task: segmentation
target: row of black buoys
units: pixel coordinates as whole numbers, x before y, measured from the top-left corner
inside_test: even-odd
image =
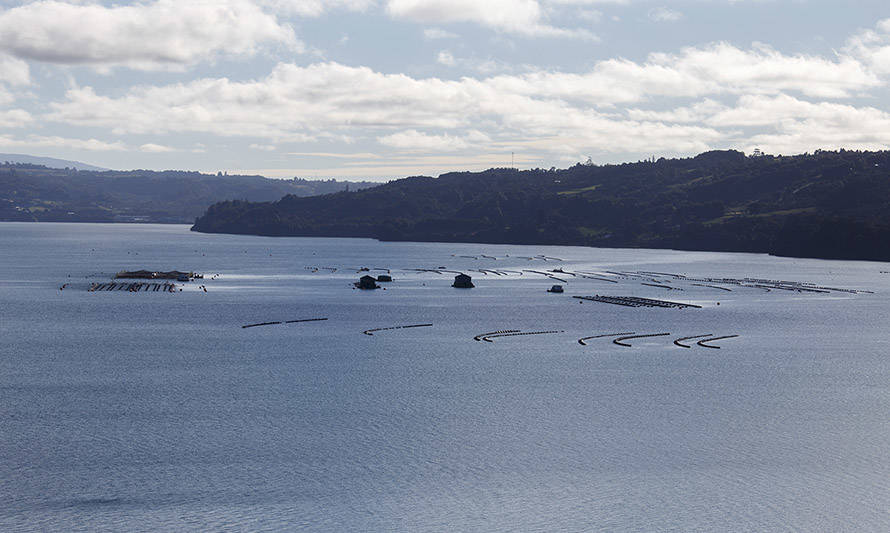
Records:
[[[670,290],[683,290],[683,289],[659,283],[651,283],[643,282],[640,284],[647,286],[648,286]]]
[[[691,285],[696,286],[710,288],[726,291],[728,292],[732,292],[732,289],[725,287],[715,286],[717,285],[703,284],[694,283]]]
[[[593,296],[572,296],[576,299],[599,302],[630,307],[646,307],[677,308],[681,309],[688,308],[696,308],[701,309],[701,306],[693,304],[637,297],[623,296],[604,296],[597,295]]]
[[[606,334],[584,337],[578,339],[579,344],[586,346],[588,340],[612,337],[618,337],[613,339],[613,343],[620,346],[629,347],[633,346],[626,341],[637,339],[669,336],[669,333],[639,334],[631,333],[618,333]],[[703,335],[698,335],[681,337],[673,341],[674,345],[684,348],[691,348],[691,344],[686,344],[687,341],[692,341],[696,339],[701,339],[696,342],[698,346],[715,349],[720,349],[720,346],[713,345],[713,343],[722,340],[730,339],[739,337],[739,335],[712,336],[714,334],[707,334]]]
[[[474,336],[474,341],[482,341],[485,337],[502,334],[509,333],[517,333],[522,330],[498,330],[494,331],[485,333]]]
[[[242,327],[243,329],[263,326],[274,325],[279,325],[283,323],[284,322],[278,321],[273,321],[269,322],[266,322],[253,324],[243,325]]]
[[[582,345],[587,346],[586,341],[594,339],[613,337],[618,337],[628,335],[634,335],[636,332],[623,332],[621,333],[604,334],[598,335],[585,337],[578,339],[578,343]]]
[[[526,336],[537,335],[553,334],[564,333],[564,331],[558,331],[555,330],[551,331],[541,331],[523,332],[521,331],[492,334],[481,336],[480,337],[481,340],[487,342],[495,342],[490,339],[504,337]]]
[[[679,338],[673,341],[676,346],[684,348],[691,348],[691,345],[685,344],[684,345],[684,341],[687,341],[709,337],[712,337],[712,334],[702,335],[690,336]]]
[[[363,334],[373,336],[374,332],[394,330],[403,329],[418,328],[423,327],[432,327],[434,324],[417,324],[413,325],[395,326],[392,327],[376,328],[363,331]]]
[[[697,345],[703,347],[715,349],[720,349],[720,347],[709,344],[721,340],[730,339],[739,337],[739,335],[729,335],[727,336],[723,336],[710,338],[701,340],[697,342]]]
[[[328,318],[312,318],[310,319],[301,319],[285,321],[273,321],[243,325],[242,328],[244,329],[272,325],[290,324],[307,322],[324,321],[328,320]]]
[[[625,342],[624,341],[635,339],[644,338],[654,337],[669,336],[671,333],[658,333],[654,334],[633,335],[620,337],[613,340],[614,344],[626,347],[632,347],[632,345]]]

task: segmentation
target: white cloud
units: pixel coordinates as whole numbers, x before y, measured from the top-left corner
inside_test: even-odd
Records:
[[[841,149],[884,150],[890,148],[890,113],[873,107],[860,107],[832,102],[811,102],[783,94],[775,95],[743,95],[732,108],[708,99],[691,106],[663,112],[634,110],[627,111],[631,117],[674,122],[700,123],[721,131],[737,131],[735,137],[742,137],[741,141],[732,141],[733,134],[727,133],[727,141],[739,148],[750,151],[758,147],[772,153],[798,153],[823,149]]]
[[[387,11],[393,17],[406,19],[422,23],[434,23],[438,24],[470,22],[505,32],[523,35],[576,38],[595,40],[595,36],[586,29],[572,29],[558,28],[545,23],[545,12],[537,0],[387,0]]]
[[[881,74],[890,74],[890,19],[885,19],[878,22],[875,28],[861,32],[851,37],[846,44],[845,51],[861,60],[873,70]]]
[[[595,23],[601,22],[603,18],[603,14],[601,11],[592,9],[582,9],[577,13],[577,17],[580,19]]]
[[[453,39],[458,37],[458,35],[454,33],[438,28],[428,28],[424,30],[424,35],[425,39],[429,40],[446,39]]]
[[[465,136],[454,136],[446,134],[440,135],[428,134],[413,129],[378,138],[378,142],[386,146],[408,151],[437,152],[443,152],[465,150],[481,143],[491,143],[491,137],[477,130],[470,130]]]
[[[683,18],[683,14],[681,12],[664,7],[651,8],[648,13],[648,17],[652,20],[658,22],[674,22]]]
[[[139,151],[149,153],[166,153],[178,151],[176,149],[168,146],[151,143],[147,143],[139,146]]]
[[[723,111],[727,107],[714,100],[710,99],[706,99],[692,105],[664,111],[656,110],[647,110],[636,108],[631,108],[627,110],[627,114],[632,120],[665,122],[674,123],[690,123],[703,122],[719,112]]]
[[[12,109],[14,110],[0,111],[0,128],[16,128],[25,126],[33,122],[33,117],[26,111],[19,109]]]
[[[818,149],[838,149],[885,150],[890,149],[890,113],[874,108],[859,108],[831,103],[808,103],[782,97],[772,99],[759,97],[743,103],[746,110],[762,117],[761,122],[765,122],[764,113],[774,113],[772,124],[774,131],[757,132],[742,142],[747,151],[759,147],[770,153],[789,154],[814,151]],[[725,115],[712,120],[726,120]]]
[[[305,141],[327,135],[374,135],[390,146],[410,147],[426,144],[449,147],[482,148],[488,141],[454,133],[486,126],[486,130],[515,138],[550,139],[540,145],[554,151],[595,147],[599,151],[625,151],[634,147],[649,151],[660,148],[690,150],[704,148],[722,136],[718,131],[707,127],[632,120],[600,113],[590,106],[570,104],[559,99],[559,88],[526,94],[509,91],[502,78],[447,81],[434,78],[414,79],[404,75],[389,75],[334,63],[325,63],[304,67],[282,64],[266,79],[244,83],[210,79],[161,87],[139,87],[118,98],[97,95],[90,87],[69,90],[66,101],[53,104],[48,120],[83,126],[110,128],[115,134],[185,132],[262,137],[284,142]],[[423,130],[446,130],[445,134],[433,135]],[[404,134],[389,133],[395,128]]]
[[[801,146],[811,147],[836,135],[833,146],[843,142],[862,147],[883,146],[884,136],[855,130],[887,127],[885,112],[871,108],[858,108],[835,102],[811,102],[806,99],[837,100],[865,94],[883,86],[883,80],[854,57],[845,54],[830,58],[806,55],[788,55],[759,44],[745,50],[722,42],[665,54],[652,54],[642,63],[617,58],[598,62],[587,72],[538,71],[522,74],[457,79],[417,78],[328,62],[305,66],[281,63],[266,77],[249,81],[209,78],[171,85],[134,87],[119,96],[104,95],[89,87],[73,88],[39,120],[110,130],[114,134],[194,133],[267,139],[269,144],[255,144],[251,148],[327,139],[337,142],[374,141],[397,150],[478,153],[515,147],[567,157],[608,153],[645,153],[686,154],[732,144],[743,147],[749,138],[757,139],[762,148]],[[443,50],[438,61],[463,67],[470,64]],[[679,100],[675,108],[665,110],[665,101]]]
[[[75,4],[49,0],[40,0],[0,12],[0,51],[23,59],[62,64],[80,64],[101,67],[123,66],[146,70],[177,69],[224,54],[252,55],[264,43],[278,43],[297,49],[301,46],[291,28],[280,23],[249,0],[223,0],[212,2],[182,2],[175,0],[158,0],[151,2],[109,7],[96,4]]]
[[[443,65],[452,67],[456,65],[456,61],[453,55],[448,50],[443,50],[438,53],[437,58],[437,62]]]
[[[315,17],[320,16],[328,11],[340,9],[351,11],[363,11],[375,5],[375,0],[258,0],[260,4],[279,12],[307,17]]]
[[[30,135],[24,138],[15,138],[5,135],[0,135],[0,147],[9,148],[63,148],[86,151],[123,151],[127,150],[126,144],[119,142],[107,142],[92,138],[90,139],[83,139],[67,138],[56,136],[46,136]]]
[[[15,86],[22,86],[29,85],[31,82],[29,66],[25,61],[0,53],[0,83],[3,83]]]
[[[857,61],[846,56],[833,61],[813,56],[788,56],[761,45],[751,50],[740,49],[726,43],[717,43],[711,45],[687,48],[678,54],[651,54],[644,64],[622,59],[612,59],[598,62],[590,72],[581,74],[541,71],[519,76],[496,77],[491,82],[502,90],[525,95],[547,94],[553,97],[584,101],[599,105],[637,102],[654,97],[697,97],[707,95],[756,93],[774,94],[784,91],[796,91],[807,95],[831,98],[846,97],[881,85],[881,80]]]
[[[269,152],[273,152],[277,149],[275,145],[262,144],[258,144],[254,143],[249,145],[249,148],[253,150]]]

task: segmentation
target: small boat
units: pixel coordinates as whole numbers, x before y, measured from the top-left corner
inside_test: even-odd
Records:
[[[561,285],[557,284],[551,287],[547,292],[554,293],[563,293],[564,291],[563,287]]]

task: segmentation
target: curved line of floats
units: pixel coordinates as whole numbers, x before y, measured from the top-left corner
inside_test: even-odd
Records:
[[[706,337],[710,337],[714,334],[708,334],[704,335],[690,336],[680,338],[673,341],[676,346],[684,348],[691,348],[691,345],[683,344],[683,341],[685,341],[697,339],[701,339]]]
[[[659,333],[655,334],[633,335],[618,338],[613,340],[614,344],[627,347],[632,347],[632,345],[624,342],[623,341],[635,339],[652,337],[669,336],[671,333]]]
[[[508,333],[494,334],[481,337],[481,340],[487,342],[495,342],[490,339],[501,337],[524,336],[534,335],[553,334],[564,333],[564,331],[546,331],[524,332],[518,331]]]
[[[593,336],[585,337],[578,339],[578,343],[584,346],[588,346],[585,341],[594,339],[610,337],[614,337],[626,335],[634,335],[636,332],[624,332],[620,333],[597,335]]]
[[[613,343],[620,346],[631,347],[633,346],[625,341],[644,338],[667,336],[671,333],[640,334],[638,335],[633,332],[621,332],[582,337],[577,342],[583,346],[588,346],[586,341],[597,339],[615,337]],[[478,334],[472,338],[476,341],[493,342],[494,338],[539,335],[565,333],[565,331],[554,330],[525,332],[514,329],[504,329]],[[676,346],[691,349],[691,345],[683,344],[684,341],[700,339],[696,344],[702,347],[714,349],[721,349],[711,343],[739,337],[739,335],[730,335],[715,337],[711,334],[681,337],[673,341]],[[284,321],[272,321],[243,325],[243,329],[265,326],[325,321],[329,318],[319,318],[299,319]],[[375,332],[425,327],[433,327],[431,323],[368,329],[361,332],[366,335],[373,336]]]
[[[727,339],[736,338],[740,335],[731,335],[727,336],[723,336],[701,340],[697,342],[698,346],[715,349],[720,349],[720,347],[711,345],[706,343],[712,343],[717,341]]]
[[[308,319],[300,319],[285,321],[274,321],[258,323],[243,325],[242,329],[264,326],[273,325],[290,324],[307,322],[326,321],[329,319],[327,318],[312,318]]]
[[[393,330],[424,327],[430,327],[434,324],[416,324],[414,325],[409,325],[399,326],[380,328],[376,328],[363,331],[363,334],[373,336],[374,332]]]
[[[489,336],[508,333],[517,333],[521,330],[499,330],[497,331],[489,332],[481,334],[474,336],[474,341],[481,341],[485,338]]]

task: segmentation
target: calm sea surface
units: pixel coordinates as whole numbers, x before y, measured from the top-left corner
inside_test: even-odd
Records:
[[[193,234],[184,226],[1,223],[0,245],[0,530],[72,530],[543,531],[890,531],[890,273],[890,264],[777,258],[759,255],[492,245],[391,243],[352,239],[272,238]],[[87,290],[123,269],[200,271],[207,276],[174,293]],[[801,282],[873,293],[795,291],[695,281],[668,274],[697,278],[755,278]],[[701,305],[701,309],[636,308],[572,299],[596,294],[655,298]],[[391,269],[394,282],[377,291],[353,290],[359,267]],[[706,334],[740,336],[713,343],[722,349],[676,347],[673,339]],[[451,289],[453,274],[408,270],[440,267],[473,275],[475,290]],[[672,334],[626,341],[633,347],[617,346],[609,336],[579,344],[578,338],[621,333]],[[475,341],[474,335],[505,330],[557,333],[492,337],[493,342]],[[327,320],[242,328],[253,323],[310,318]],[[418,324],[433,326],[385,330],[364,336],[364,330]],[[550,273],[566,283],[537,274],[557,269],[590,276]],[[566,285],[565,295],[545,292],[555,282]]]

